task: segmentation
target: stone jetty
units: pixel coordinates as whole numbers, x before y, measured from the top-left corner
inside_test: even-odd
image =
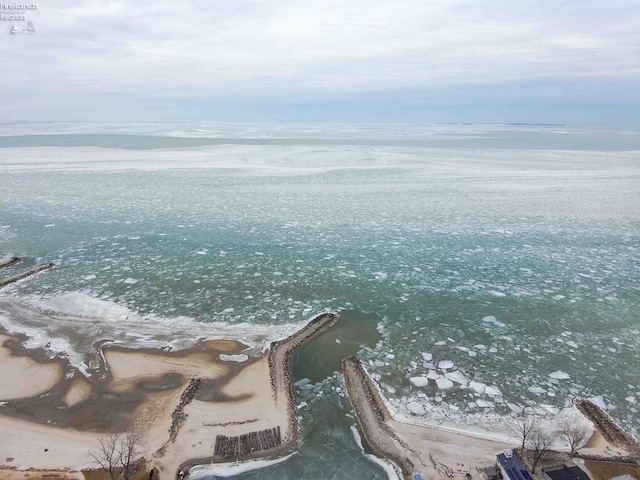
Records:
[[[45,270],[52,268],[56,265],[52,262],[49,263],[41,264],[19,273],[5,278],[0,281],[0,289],[6,286]]]
[[[364,369],[360,360],[355,357],[347,357],[342,362],[342,369],[348,394],[356,416],[367,441],[380,456],[387,458],[400,467],[403,475],[406,479],[413,479],[415,474],[424,467],[420,454],[414,450],[396,434],[386,422],[392,417],[383,402],[377,389]]]
[[[19,257],[13,257],[8,259],[0,261],[0,268],[8,267],[13,265],[19,262],[22,259]]]
[[[258,458],[276,458],[289,452],[297,446],[300,436],[295,393],[291,371],[291,359],[295,350],[314,337],[332,326],[339,320],[339,315],[332,313],[323,313],[313,318],[300,330],[283,340],[272,342],[264,360],[267,364],[274,409],[286,411],[287,426],[277,425],[271,428],[250,431],[236,435],[225,434],[225,428],[256,422],[257,418],[251,418],[241,422],[206,422],[206,426],[212,426],[221,430],[216,431],[215,443],[209,456],[189,459],[183,462],[177,470],[176,479],[188,478],[189,469],[196,465],[248,460]],[[159,452],[161,456],[165,452]]]
[[[620,447],[627,451],[634,461],[640,461],[640,443],[630,434],[617,425],[607,412],[592,402],[586,399],[577,399],[573,402],[576,407],[585,417],[591,421],[606,441],[613,445]]]
[[[289,435],[284,442],[285,447],[292,448],[299,439],[299,430],[293,381],[291,377],[291,357],[294,351],[310,339],[334,325],[339,319],[339,315],[332,313],[326,313],[317,316],[311,320],[300,330],[283,340],[272,342],[268,358],[273,394],[276,404],[285,401],[287,405],[289,424]]]

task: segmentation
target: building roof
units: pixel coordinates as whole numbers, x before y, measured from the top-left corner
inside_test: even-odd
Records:
[[[506,473],[510,480],[533,480],[528,470],[518,457],[517,457],[510,452],[508,454],[504,453],[497,455],[497,460],[499,464]]]
[[[552,480],[589,480],[589,476],[582,470],[579,467],[575,466],[568,467],[563,465],[564,466],[551,467],[543,469],[543,472]]]

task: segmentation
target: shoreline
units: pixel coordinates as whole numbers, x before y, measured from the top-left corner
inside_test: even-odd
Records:
[[[272,459],[290,453],[299,440],[299,428],[295,397],[295,389],[291,378],[290,367],[291,355],[297,348],[334,324],[339,320],[339,315],[332,313],[322,313],[312,318],[299,330],[285,339],[272,342],[267,353],[263,354],[262,359],[267,359],[271,396],[276,410],[284,408],[287,416],[286,434],[281,434],[281,442],[274,447],[252,451],[235,459],[244,461],[261,459],[265,460]],[[213,463],[227,463],[232,460],[217,454],[205,457],[191,458],[183,461],[177,471],[188,471],[195,466]]]
[[[88,454],[97,448],[99,439],[108,431],[126,432],[134,426],[144,433],[140,452],[148,467],[157,469],[162,478],[188,478],[188,473],[195,465],[200,476],[211,463],[222,466],[251,460],[276,461],[293,452],[300,439],[295,389],[291,375],[292,356],[298,348],[336,323],[340,317],[334,313],[320,313],[290,336],[270,343],[269,349],[252,358],[244,354],[248,347],[236,340],[200,339],[190,348],[170,351],[150,347],[132,348],[104,341],[94,343],[99,361],[85,377],[68,359],[58,356],[50,358],[43,349],[27,349],[25,334],[0,334],[0,365],[13,375],[0,380],[0,406],[0,429],[13,440],[11,444],[0,446],[0,478],[30,478],[33,472],[48,472],[68,478],[82,478],[82,471],[95,469]],[[387,405],[383,394],[357,357],[347,357],[341,362],[347,392],[364,438],[378,456],[390,462],[408,479],[419,473],[426,478],[443,478],[449,470],[469,475],[480,467],[495,463],[495,454],[514,445],[462,430],[458,431],[413,423]],[[640,454],[640,444],[613,421],[609,415],[587,400],[578,399],[574,404],[603,434],[604,443],[596,448],[586,447],[578,455],[585,459],[627,460]],[[610,445],[617,445],[629,455],[605,455]],[[10,398],[15,384],[20,384],[22,390]]]
[[[377,453],[391,462],[401,471],[405,479],[414,479],[416,474],[422,474],[424,478],[446,478],[451,472],[464,474],[471,479],[473,471],[495,464],[495,455],[507,449],[518,450],[517,443],[491,439],[487,436],[474,436],[473,432],[461,431],[415,423],[403,415],[391,415],[383,395],[358,358],[350,357],[343,360],[342,367],[348,394],[362,432],[370,445]],[[617,425],[610,415],[592,402],[585,399],[575,399],[574,406],[594,427],[594,431],[586,445],[576,452],[575,459],[637,465],[640,460],[640,444],[633,436]],[[550,449],[547,455],[558,463],[566,463],[572,460],[566,451]]]
[[[0,429],[13,440],[10,445],[0,445],[0,472],[12,472],[12,478],[27,478],[35,471],[56,474],[62,472],[69,478],[82,478],[81,471],[96,468],[88,453],[97,449],[99,440],[107,432],[126,432],[135,427],[143,434],[139,452],[149,468],[157,468],[163,480],[176,477],[196,465],[242,460],[275,458],[291,452],[300,438],[294,388],[291,379],[291,357],[297,348],[338,321],[339,315],[332,313],[322,313],[314,317],[294,334],[270,344],[269,350],[252,357],[242,354],[248,347],[236,340],[201,339],[192,348],[170,351],[151,348],[131,348],[103,341],[94,342],[98,362],[85,375],[67,358],[57,355],[51,359],[42,348],[29,349],[24,346],[29,337],[23,334],[3,334],[0,338],[0,358],[13,376],[0,381],[0,410]],[[222,437],[245,443],[245,448],[223,456],[216,444]],[[15,392],[15,383],[22,385],[20,392]],[[50,369],[57,369],[53,378]]]

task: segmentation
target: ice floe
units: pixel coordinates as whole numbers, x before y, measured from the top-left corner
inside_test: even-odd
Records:
[[[426,410],[423,405],[417,402],[410,402],[407,404],[407,408],[412,414],[417,415],[422,415],[426,414]]]
[[[452,371],[454,372],[449,372],[445,374],[445,378],[446,378],[452,381],[461,385],[462,387],[466,387],[468,383],[468,381],[463,374],[459,371]]]
[[[443,360],[438,363],[438,368],[442,369],[440,370],[445,370],[452,369],[454,365],[454,362],[450,360]]]
[[[452,388],[454,385],[452,381],[448,379],[444,378],[439,378],[435,380],[437,385],[439,389],[444,390]]]
[[[485,323],[490,323],[500,327],[502,327],[506,326],[505,324],[497,320],[496,316],[490,315],[492,316],[487,316],[483,317],[482,321]]]
[[[417,387],[423,387],[427,385],[428,385],[428,381],[429,381],[427,377],[420,376],[416,377],[412,377],[408,380]]]
[[[550,378],[560,380],[565,380],[570,378],[570,375],[562,371],[558,370],[550,374],[549,375]]]
[[[485,394],[491,396],[502,396],[502,394],[500,390],[496,387],[492,386],[487,386],[485,389]]]
[[[478,394],[482,394],[485,393],[486,385],[482,383],[473,381],[472,381],[470,382],[469,382],[468,386]]]
[[[302,386],[310,383],[310,379],[306,378],[302,378],[294,383],[294,386],[298,387],[302,387]]]
[[[540,395],[546,393],[546,390],[543,388],[539,386],[533,386],[526,389],[531,393],[536,395]]]

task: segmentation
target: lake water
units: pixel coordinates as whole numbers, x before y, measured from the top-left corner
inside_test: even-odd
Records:
[[[26,257],[22,264],[6,269],[7,274],[38,262],[54,261],[57,268],[3,290],[0,296],[0,324],[32,335],[31,345],[69,351],[80,369],[93,339],[106,336],[130,343],[183,346],[198,338],[223,332],[258,348],[293,331],[323,310],[343,311],[342,325],[315,340],[297,358],[294,374],[309,378],[314,389],[300,389],[303,443],[297,455],[260,473],[260,478],[386,478],[385,471],[362,452],[351,431],[354,423],[335,362],[345,353],[358,353],[394,408],[410,416],[407,404],[418,401],[426,412],[422,421],[497,432],[520,409],[551,419],[576,396],[598,397],[618,422],[637,435],[640,428],[640,299],[640,133],[554,126],[488,125],[295,125],[137,124],[0,124],[0,255]],[[417,388],[409,379],[431,373],[444,381]],[[71,316],[66,323],[32,311],[56,310]],[[259,478],[255,471],[236,478]]]

